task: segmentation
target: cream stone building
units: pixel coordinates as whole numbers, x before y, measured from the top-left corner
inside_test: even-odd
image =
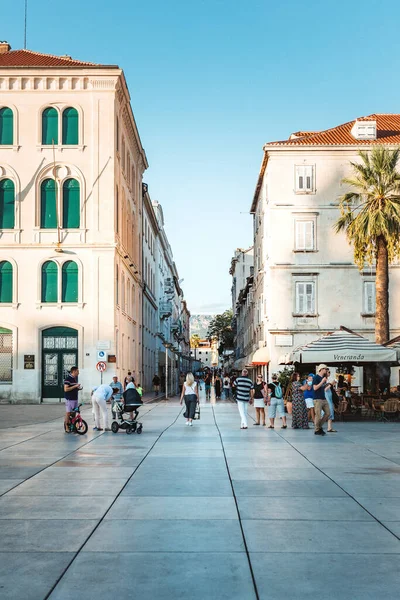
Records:
[[[359,161],[358,150],[370,150],[376,143],[392,147],[400,145],[400,114],[376,114],[354,120],[325,131],[317,132],[296,132],[287,140],[269,143],[264,146],[264,156],[251,208],[254,218],[254,276],[253,295],[255,322],[255,333],[253,339],[253,351],[264,345],[267,349],[270,373],[275,371],[293,349],[343,325],[373,340],[375,319],[375,268],[366,266],[360,273],[353,260],[353,251],[344,234],[335,234],[334,225],[339,216],[339,198],[347,191],[341,180],[351,172],[350,161]],[[390,325],[392,338],[400,334],[400,306],[397,300],[400,282],[399,264],[393,264],[390,270]],[[391,383],[399,383],[397,370]]]
[[[101,382],[95,367],[98,360],[104,360],[108,366],[104,378],[108,382],[115,373],[122,378],[130,368],[137,374],[141,373],[142,273],[141,239],[142,235],[142,175],[148,165],[136,125],[123,71],[116,65],[101,65],[24,50],[12,51],[7,43],[0,43],[0,397],[2,401],[56,401],[63,398],[62,382],[66,372],[74,363],[79,366],[84,398],[88,398],[90,387]]]

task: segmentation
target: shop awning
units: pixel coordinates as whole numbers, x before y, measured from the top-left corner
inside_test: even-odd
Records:
[[[376,362],[397,362],[396,350],[375,343],[360,335],[345,328],[339,330],[328,334],[315,341],[294,350],[291,357],[293,362],[306,363],[324,363],[329,365],[345,363],[349,363],[353,365]]]
[[[244,368],[245,366],[245,359],[241,358],[242,359],[237,359],[234,364],[234,368],[237,370],[240,370]]]
[[[245,367],[250,368],[252,368],[254,366],[252,362],[253,358],[253,357],[255,353],[252,353],[248,355],[245,360]]]
[[[287,353],[287,354],[282,355],[279,357],[278,364],[281,365],[289,365],[293,363],[291,353]]]
[[[267,347],[262,347],[257,350],[254,354],[252,361],[252,365],[255,366],[260,365],[258,366],[263,366],[269,364],[270,360],[270,358],[269,351]]]

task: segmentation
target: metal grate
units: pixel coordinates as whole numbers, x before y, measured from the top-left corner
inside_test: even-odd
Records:
[[[0,329],[0,383],[12,383],[13,362],[12,347],[12,332],[8,330],[4,329]]]

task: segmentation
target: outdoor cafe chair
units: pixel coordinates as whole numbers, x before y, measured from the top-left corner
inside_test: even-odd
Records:
[[[397,418],[399,410],[399,402],[398,400],[394,398],[390,398],[384,402],[383,409],[384,418],[387,420],[394,420]]]

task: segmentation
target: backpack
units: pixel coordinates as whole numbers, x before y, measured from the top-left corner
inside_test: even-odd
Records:
[[[275,383],[275,397],[278,399],[282,399],[283,397],[283,392],[280,383]]]

